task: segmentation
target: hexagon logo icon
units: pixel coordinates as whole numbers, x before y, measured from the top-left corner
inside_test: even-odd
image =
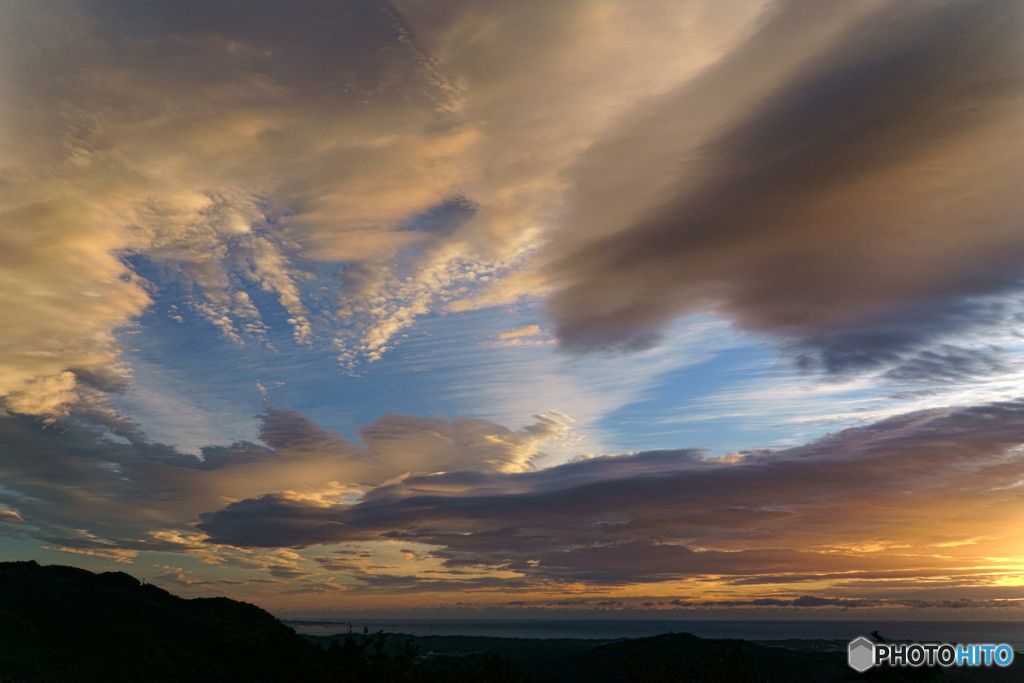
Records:
[[[863,672],[870,668],[874,665],[874,643],[865,637],[861,636],[850,642],[848,646],[848,662],[849,666],[858,672]]]

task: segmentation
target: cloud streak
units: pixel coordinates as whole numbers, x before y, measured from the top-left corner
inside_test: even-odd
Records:
[[[793,339],[831,371],[877,362],[884,354],[916,348],[952,330],[992,322],[984,308],[970,306],[968,297],[1018,291],[1020,275],[1019,194],[1022,152],[1016,134],[1022,88],[1019,9],[993,3],[902,3],[826,8],[780,3],[751,38],[705,73],[653,102],[582,159],[576,171],[577,195],[568,212],[562,244],[556,240],[547,272],[558,288],[546,301],[562,345],[571,350],[649,346],[672,319],[711,308],[750,330]],[[643,202],[622,195],[638,185]],[[771,52],[784,41],[788,50]]]
[[[116,337],[149,306],[154,285],[135,274],[140,258],[156,265],[160,282],[175,281],[189,294],[185,303],[233,342],[264,342],[268,316],[282,310],[297,343],[334,342],[343,366],[379,359],[416,319],[516,268],[538,244],[544,221],[561,194],[565,170],[635,95],[664,90],[709,62],[757,11],[757,5],[734,14],[708,8],[565,5],[333,5],[304,1],[284,12],[278,2],[158,2],[135,6],[101,0],[83,5],[59,2],[40,9],[16,2],[3,9],[5,156],[0,204],[5,220],[5,271],[18,288],[4,287],[11,332],[0,352],[0,393],[12,413],[61,417],[79,397],[83,374],[129,377]],[[676,48],[679,29],[697,37],[693,22],[703,20],[715,28],[683,52]],[[317,281],[314,272],[326,268],[338,277]],[[274,302],[253,303],[263,292]],[[653,60],[657,70],[637,70]]]
[[[125,551],[128,561],[141,550],[189,552],[198,548],[198,535],[191,528],[201,512],[234,501],[272,493],[303,504],[328,506],[339,500],[351,500],[377,485],[415,473],[487,470],[515,472],[528,470],[546,440],[560,437],[565,427],[558,419],[539,416],[537,422],[517,432],[479,419],[461,418],[451,421],[395,415],[384,416],[361,431],[362,444],[350,442],[290,410],[268,407],[261,417],[260,436],[265,445],[241,442],[226,446],[208,446],[199,458],[149,440],[143,432],[126,420],[113,420],[105,413],[66,419],[51,429],[40,430],[39,425],[25,416],[0,419],[0,432],[6,445],[0,467],[4,482],[0,495],[4,507],[0,519],[17,535],[45,540],[62,550],[104,557]]]
[[[664,608],[942,606],[944,601],[971,598],[964,607],[980,608],[1003,595],[1024,566],[1024,553],[1017,542],[1019,495],[1024,477],[1024,404],[1015,401],[911,413],[844,430],[793,448],[710,458],[693,448],[592,458],[534,471],[529,464],[546,441],[561,437],[564,425],[548,417],[516,432],[481,420],[387,416],[361,430],[361,444],[346,440],[292,411],[268,406],[261,418],[261,444],[241,443],[203,449],[201,459],[150,441],[131,422],[114,420],[106,413],[64,419],[46,430],[25,416],[0,419],[5,444],[0,495],[6,534],[42,541],[48,549],[83,557],[131,564],[154,553],[172,553],[211,566],[228,566],[283,581],[298,594],[362,585],[366,590],[442,596],[464,591],[518,591],[530,602],[543,592],[571,586],[598,594],[666,596]],[[246,590],[282,591],[246,583]]]
[[[578,581],[599,585],[669,582],[716,576],[751,582],[762,576],[821,581],[896,570],[920,577],[955,575],[966,567],[1015,572],[1021,552],[1013,543],[1018,493],[1013,483],[1023,480],[1024,407],[1017,401],[969,408],[914,413],[839,432],[796,448],[709,460],[692,450],[654,452],[593,459],[523,474],[463,473],[413,477],[369,491],[356,504],[312,505],[277,494],[241,501],[205,515],[200,527],[216,542],[247,546],[292,546],[391,539],[429,544],[448,567],[488,567],[514,571],[533,580]]]

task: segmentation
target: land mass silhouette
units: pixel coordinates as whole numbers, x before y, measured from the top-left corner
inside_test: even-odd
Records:
[[[0,683],[19,681],[298,681],[315,683],[319,681],[523,683],[585,679],[590,683],[677,681],[917,681],[1024,680],[1023,656],[1006,669],[873,669],[859,675],[848,667],[842,641],[788,641],[783,648],[769,642],[705,639],[686,633],[671,633],[645,638],[605,640],[427,636],[363,632],[322,636],[300,635],[258,606],[222,597],[185,599],[122,572],[94,573],[80,568],[24,562],[0,562]]]

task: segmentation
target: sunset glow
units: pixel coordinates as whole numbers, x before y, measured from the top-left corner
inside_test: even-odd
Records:
[[[1024,134],[1024,4],[981,0],[862,2],[325,2],[260,0],[12,0],[0,6],[0,312],[0,556],[128,572],[187,597],[228,595],[285,615],[627,615],[794,618],[895,614],[903,618],[1018,618],[1024,608]]]

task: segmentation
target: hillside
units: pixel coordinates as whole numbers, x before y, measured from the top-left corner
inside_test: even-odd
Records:
[[[156,682],[185,681],[271,681],[311,683],[333,681],[386,683],[415,682],[523,681],[528,679],[498,655],[447,657],[419,656],[420,648],[410,639],[397,639],[381,633],[337,637],[325,648],[318,647],[255,605],[220,597],[184,599],[121,572],[94,573],[69,566],[42,566],[33,561],[0,563],[0,682],[44,681],[107,682],[121,681]]]
[[[224,598],[182,599],[152,584],[144,584],[122,572],[95,573],[67,566],[41,566],[32,561],[0,563],[0,678],[93,681],[255,680],[260,681],[314,679],[320,652],[268,613],[253,605]]]

